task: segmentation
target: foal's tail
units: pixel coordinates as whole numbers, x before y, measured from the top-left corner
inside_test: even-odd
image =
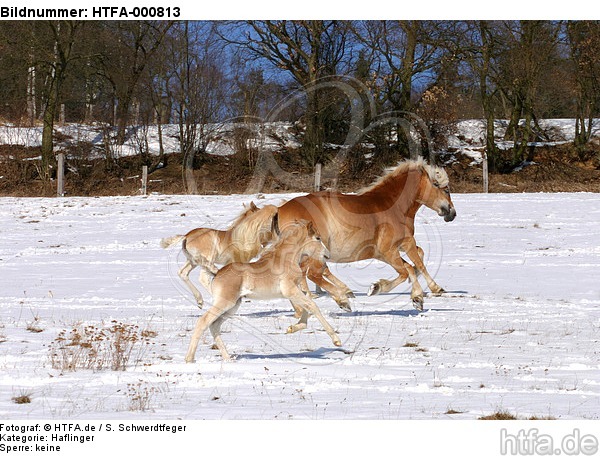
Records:
[[[185,235],[175,235],[177,236],[173,236],[161,239],[160,244],[161,247],[165,249],[170,247],[175,244],[182,242],[185,238]]]

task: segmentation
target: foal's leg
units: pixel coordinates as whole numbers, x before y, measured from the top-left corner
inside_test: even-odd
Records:
[[[194,285],[189,278],[190,272],[197,266],[188,260],[184,265],[179,271],[178,274],[187,286],[192,292],[196,300],[198,307],[201,309],[203,305],[203,297],[199,291]]]
[[[215,295],[215,300],[213,306],[206,311],[197,321],[193,331],[189,347],[185,359],[186,363],[194,362],[195,355],[199,341],[202,335],[206,330],[209,327],[226,313],[236,306],[237,300],[223,299],[219,294]],[[223,352],[216,339],[215,341],[223,354]],[[220,342],[222,346],[222,340]]]
[[[433,294],[438,295],[444,292],[444,289],[436,283],[427,270],[423,261],[422,249],[416,246],[416,242],[413,236],[403,239],[401,247],[415,266],[416,270],[422,273],[427,282],[429,288]]]
[[[236,313],[241,303],[241,297],[234,306],[229,310],[222,315],[214,322],[209,326],[212,335],[216,345],[220,352],[223,359],[228,361],[232,359],[231,358],[221,337],[221,327],[224,322],[229,318]]]
[[[341,346],[341,341],[333,328],[323,316],[320,310],[314,301],[306,296],[298,289],[290,296],[287,296],[295,307],[302,307],[304,311],[300,320],[297,324],[289,327],[287,331],[289,333],[295,332],[301,329],[305,329],[309,313],[315,316],[321,323],[323,327],[332,340],[335,346]]]

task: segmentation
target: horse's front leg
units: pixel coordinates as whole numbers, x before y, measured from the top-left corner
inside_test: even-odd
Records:
[[[289,327],[287,333],[295,332],[301,329],[305,329],[307,324],[308,314],[312,314],[319,320],[323,327],[330,337],[335,346],[342,346],[341,341],[333,328],[322,314],[319,308],[314,301],[305,295],[298,289],[296,289],[287,296],[295,307],[301,307],[304,311],[300,320],[297,324],[293,325]]]
[[[412,284],[411,297],[414,306],[418,311],[423,311],[423,291],[417,279],[417,275],[415,270],[411,265],[404,261],[400,255],[398,248],[391,248],[382,252],[378,258],[393,267],[399,275],[396,279],[390,281],[382,279],[372,284],[367,295],[379,294],[378,293],[389,291],[394,287],[403,282],[408,278]]]
[[[434,295],[441,295],[445,290],[435,282],[429,273],[423,261],[423,251],[416,244],[414,237],[408,237],[403,240],[401,244],[402,249],[413,263],[418,272],[422,274],[426,281],[429,288]]]

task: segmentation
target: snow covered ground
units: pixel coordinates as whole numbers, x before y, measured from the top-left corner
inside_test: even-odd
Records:
[[[392,277],[391,269],[374,261],[332,268],[356,293],[352,313],[341,312],[328,296],[316,300],[344,343],[337,349],[313,318],[305,331],[290,335],[284,331],[293,320],[291,308],[285,300],[244,302],[237,317],[226,323],[223,338],[237,360],[224,364],[207,333],[199,348],[195,365],[183,362],[193,325],[200,314],[176,273],[183,259],[178,249],[161,250],[159,239],[200,226],[225,227],[251,196],[171,196],[41,199],[0,198],[0,419],[189,419],[210,418],[317,419],[375,419],[418,418],[471,419],[503,409],[523,417],[550,415],[557,418],[600,418],[600,194],[454,194],[458,217],[448,224],[426,208],[418,214],[418,242],[426,250],[428,268],[449,294],[426,298],[424,313],[413,311],[407,283],[387,295],[366,297],[367,285],[381,277]],[[111,328],[118,324],[138,326],[148,344],[137,343],[124,371],[79,369],[65,372],[52,367],[50,354],[61,331],[76,327]],[[291,195],[266,195],[265,199],[252,198],[259,204],[278,203]],[[31,403],[17,404],[11,398],[29,396]]]

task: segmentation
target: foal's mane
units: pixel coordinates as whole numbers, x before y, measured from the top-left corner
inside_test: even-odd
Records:
[[[400,162],[394,167],[387,168],[382,176],[370,185],[358,191],[358,194],[364,194],[384,186],[388,181],[411,171],[420,171],[426,173],[429,177],[432,183],[440,187],[446,187],[449,183],[449,179],[447,173],[443,168],[428,164],[421,156],[415,160],[405,160]]]
[[[304,220],[299,220],[285,227],[281,232],[277,239],[267,246],[260,255],[261,259],[273,254],[281,246],[294,236],[298,238],[294,242],[300,242],[308,236],[308,222]]]
[[[267,205],[259,209],[250,208],[245,211],[231,224],[229,229],[231,233],[231,243],[235,245],[244,255],[236,260],[246,262],[256,255],[262,246],[260,233],[264,231],[267,227],[270,231],[273,222],[273,218],[277,213],[278,208],[273,205]]]

